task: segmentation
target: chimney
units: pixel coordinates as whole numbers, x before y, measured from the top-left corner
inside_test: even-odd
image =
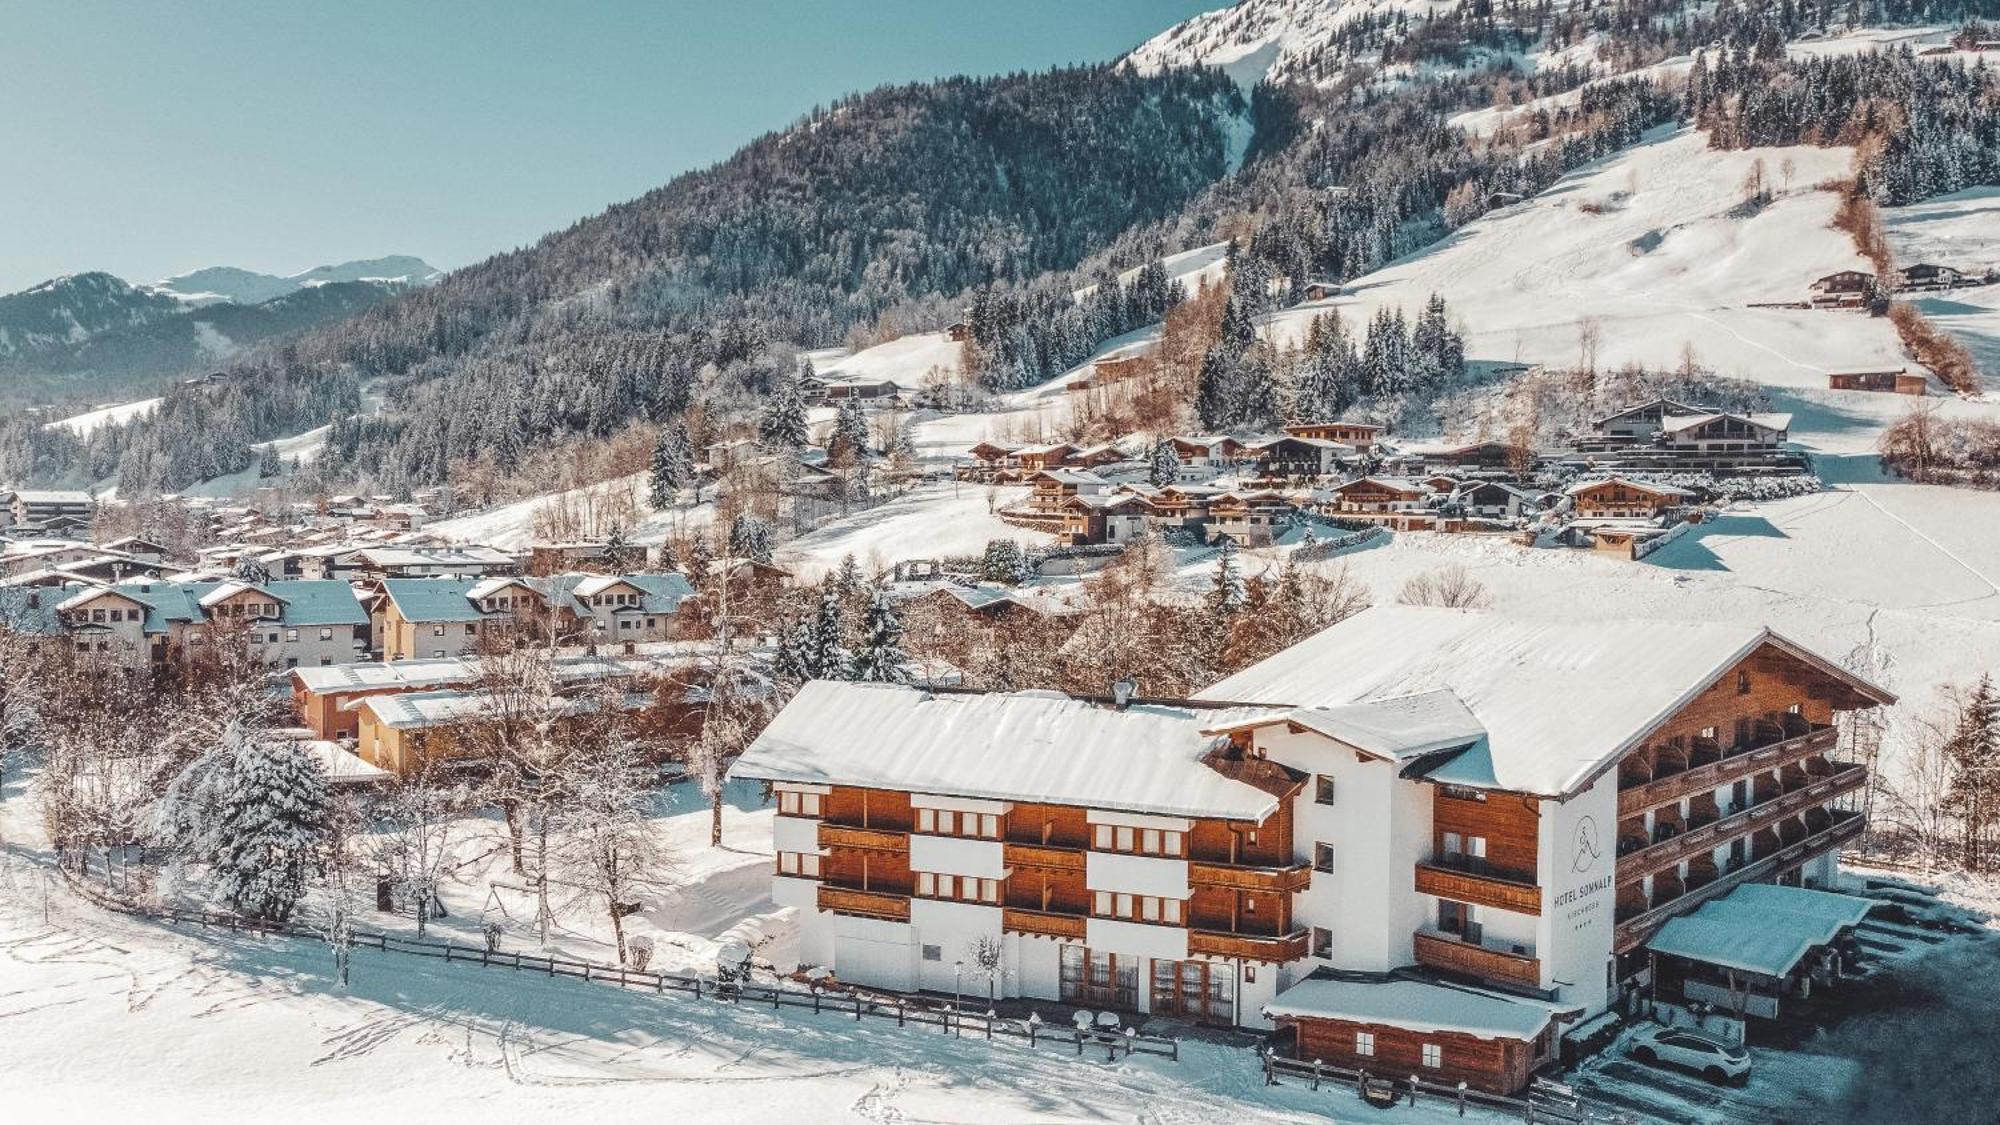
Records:
[[[1122,711],[1126,710],[1137,693],[1138,685],[1135,679],[1129,675],[1111,683],[1111,692],[1115,709]]]

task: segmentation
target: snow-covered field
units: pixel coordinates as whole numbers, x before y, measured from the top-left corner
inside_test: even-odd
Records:
[[[109,424],[121,424],[150,413],[162,400],[157,397],[124,403],[107,405],[45,424],[49,428],[64,428],[81,437],[87,436],[100,427]]]
[[[1899,268],[1921,263],[1943,264],[1973,273],[2000,268],[2000,187],[1979,187],[1884,211],[1890,246]],[[1970,287],[1918,297],[1914,302],[1930,320],[1970,349],[1990,391],[2000,385],[2000,284]]]
[[[1900,359],[1899,342],[1890,324],[1863,316],[1819,311],[1748,308],[1752,303],[1803,301],[1810,280],[1835,270],[1868,267],[1845,235],[1829,227],[1838,199],[1814,185],[1846,174],[1853,154],[1849,149],[1800,147],[1713,151],[1700,131],[1662,129],[1638,146],[1574,172],[1539,196],[1488,214],[1432,247],[1351,282],[1346,295],[1279,313],[1267,330],[1288,339],[1302,333],[1312,316],[1332,308],[1359,327],[1379,308],[1400,306],[1413,316],[1432,292],[1442,294],[1466,329],[1468,357],[1503,362],[1575,364],[1582,354],[1583,327],[1595,324],[1599,339],[1595,359],[1602,369],[1634,362],[1662,370],[1678,366],[1685,348],[1718,372],[1776,386],[1823,389],[1825,371]],[[1743,181],[1760,162],[1777,198],[1759,211],[1744,208]]]
[[[981,554],[989,540],[1008,537],[1026,543],[1046,543],[1050,537],[1002,522],[991,512],[1022,500],[1028,490],[1018,487],[994,487],[973,483],[952,481],[926,485],[870,510],[826,525],[780,547],[777,560],[808,581],[838,566],[844,556],[852,554],[868,574],[884,570],[897,561]]]
[[[107,912],[74,898],[51,876],[29,799],[16,769],[0,808],[0,1042],[5,1042],[1,1087],[9,1120],[204,1122],[243,1114],[301,1123],[444,1119],[505,1123],[555,1120],[737,1122],[912,1121],[1309,1122],[1349,1105],[1347,1091],[1264,1087],[1255,1056],[1241,1048],[1188,1041],[1178,1062],[1142,1056],[1112,1064],[1053,1048],[960,1039],[888,1021],[699,1001],[357,949],[348,988],[337,986],[327,949],[316,941],[177,930]],[[759,903],[768,888],[770,811],[729,813],[723,853],[706,851],[706,811],[695,809],[670,817],[665,828],[681,843],[685,898],[664,908],[672,924],[695,923],[711,935]],[[439,927],[462,938],[494,911],[474,901],[484,878],[468,867],[445,894],[456,916]],[[1441,1105],[1398,1115],[1417,1125],[1459,1121]],[[504,936],[502,949],[529,948],[518,924]],[[589,941],[565,932],[556,946],[572,953]]]

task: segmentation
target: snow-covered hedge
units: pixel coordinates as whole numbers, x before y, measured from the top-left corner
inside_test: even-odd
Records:
[[[1363,529],[1330,539],[1318,540],[1304,544],[1293,553],[1296,561],[1317,561],[1332,557],[1340,552],[1366,543],[1388,532],[1380,525],[1369,524]]]

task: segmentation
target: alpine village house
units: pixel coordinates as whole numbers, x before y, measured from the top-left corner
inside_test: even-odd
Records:
[[[1860,832],[1865,767],[1834,759],[1836,713],[1892,703],[1890,694],[1765,628],[1710,623],[1556,621],[1445,609],[1373,607],[1187,699],[1148,699],[1123,682],[1106,698],[1038,691],[991,693],[843,682],[809,682],[733,766],[731,776],[768,781],[776,796],[774,902],[801,912],[802,956],[855,985],[950,992],[984,949],[1000,949],[995,993],[1280,1032],[1300,1058],[1512,1093],[1555,1056],[1562,1037],[1653,980],[1650,942],[1669,921],[1697,911],[1753,927],[1783,912],[1716,911],[1740,884],[1769,884],[1774,894],[1853,900],[1800,888],[1830,885],[1842,845]]]

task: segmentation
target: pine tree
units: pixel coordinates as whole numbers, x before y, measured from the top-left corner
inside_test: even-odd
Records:
[[[828,442],[828,459],[843,464],[863,460],[867,454],[869,441],[867,422],[857,399],[849,398],[843,400],[837,412],[833,430]]]
[[[1222,345],[1208,349],[1199,372],[1195,407],[1197,415],[1203,426],[1212,431],[1222,430],[1233,424],[1238,417],[1241,375],[1238,360],[1228,354]]]
[[[760,563],[770,563],[773,555],[775,537],[771,525],[759,516],[749,512],[741,512],[732,521],[729,533],[729,552],[734,557],[750,559]]]
[[[996,539],[988,541],[982,561],[982,576],[985,580],[1010,585],[1017,584],[1025,579],[1025,561],[1019,543],[1010,539]]]
[[[839,595],[830,582],[822,587],[817,615],[808,626],[799,648],[798,664],[805,678],[830,680],[851,678],[852,658],[845,644]]]
[[[654,509],[664,509],[673,505],[680,490],[694,484],[695,478],[691,438],[684,421],[677,419],[661,429],[653,454],[649,476],[650,489],[649,499]]]
[[[153,835],[183,860],[207,867],[217,893],[247,917],[285,922],[306,893],[310,876],[318,869],[331,812],[325,776],[301,750],[291,743],[259,744],[233,723],[224,731],[220,744],[190,764],[173,781],[153,813]]]
[[[604,545],[604,564],[611,573],[624,574],[636,569],[635,564],[643,559],[644,551],[630,542],[622,523],[614,523],[607,534]]]
[[[865,583],[860,567],[854,555],[850,552],[844,555],[834,575],[833,580],[840,594],[844,597],[861,589]]]
[[[812,375],[811,363],[807,360],[802,362],[802,369],[787,377],[781,377],[765,407],[759,422],[759,436],[766,444],[793,450],[804,448],[809,442],[808,414],[802,391],[802,380]]]
[[[1985,871],[1994,861],[1995,831],[2000,825],[2000,705],[1990,676],[1982,676],[1962,705],[1957,722],[1944,750],[1951,777],[1945,799],[1946,808],[1957,820],[1960,831],[1960,861],[1967,871]]]
[[[1224,539],[1220,546],[1216,573],[1204,601],[1204,608],[1212,626],[1226,632],[1229,620],[1243,604],[1244,588],[1237,560],[1237,546],[1233,540]]]
[[[1149,482],[1156,487],[1164,487],[1172,484],[1177,480],[1181,464],[1172,442],[1163,439],[1155,443],[1149,456],[1148,471]]]
[[[853,657],[852,678],[859,681],[894,683],[907,683],[908,655],[899,647],[903,626],[886,589],[878,586],[875,590],[864,620],[861,647]]]

